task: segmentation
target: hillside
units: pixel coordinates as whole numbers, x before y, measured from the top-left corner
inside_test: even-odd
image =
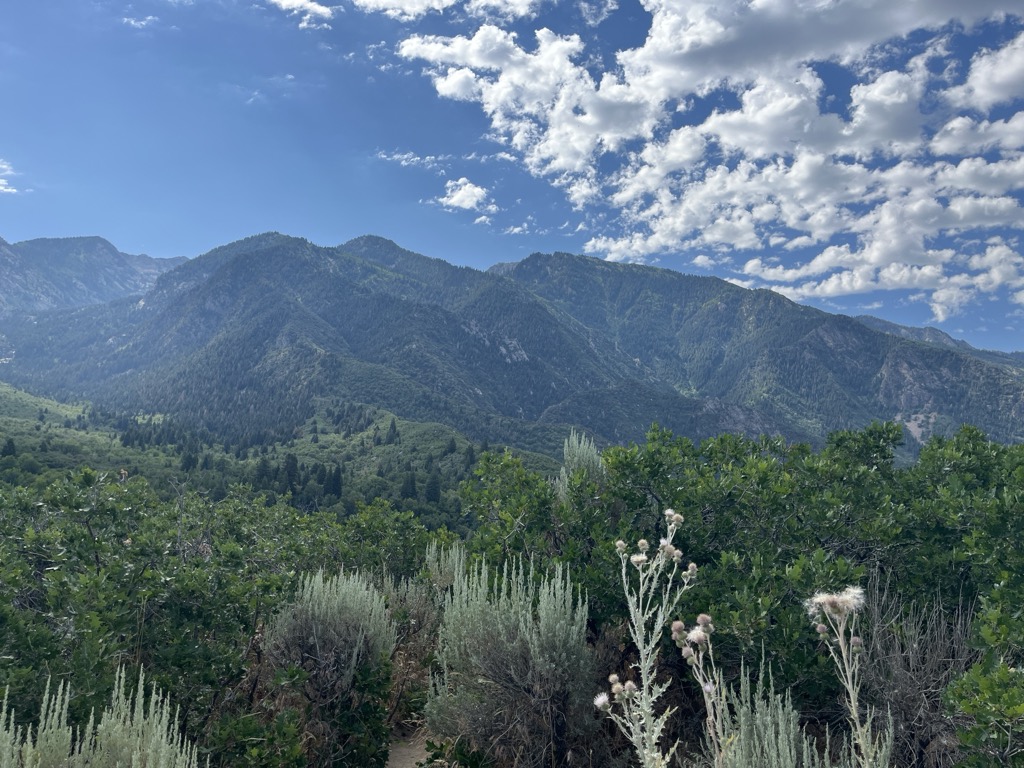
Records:
[[[0,314],[12,311],[35,311],[59,308],[70,308],[103,303],[128,296],[140,294],[151,288],[159,275],[183,263],[185,258],[156,259],[143,255],[133,255],[120,252],[110,242],[98,237],[44,238],[9,244],[0,238]]]
[[[902,337],[849,318],[798,305],[772,292],[745,290],[721,280],[564,254],[538,255],[484,273],[409,252],[382,238],[363,237],[331,249],[271,232],[223,246],[160,275],[145,297],[7,319],[1,377],[17,386],[58,397],[89,399],[111,410],[166,413],[242,446],[288,438],[308,420],[322,399],[371,404],[411,420],[444,423],[476,440],[492,440],[554,455],[571,426],[583,427],[604,442],[640,440],[653,421],[695,439],[730,431],[754,436],[765,432],[821,445],[826,433],[888,419],[902,422],[916,441],[973,423],[1001,442],[1024,440],[1024,371],[1008,356],[987,358],[978,351]]]

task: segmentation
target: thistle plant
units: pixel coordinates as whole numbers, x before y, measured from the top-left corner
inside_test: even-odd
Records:
[[[880,768],[888,765],[892,746],[891,728],[877,736],[871,731],[875,712],[869,707],[862,719],[859,698],[861,679],[861,658],[863,642],[857,631],[858,616],[865,603],[864,589],[857,586],[849,586],[840,593],[819,592],[805,602],[805,607],[819,636],[825,644],[835,664],[837,673],[844,689],[853,743],[856,751],[856,760],[860,768]]]
[[[629,612],[629,630],[638,655],[637,662],[632,665],[637,679],[621,680],[615,673],[609,677],[612,690],[596,695],[594,705],[608,714],[619,729],[630,741],[643,768],[666,768],[675,754],[677,743],[664,752],[659,743],[665,727],[675,708],[670,707],[656,715],[656,703],[668,686],[667,682],[658,683],[656,679],[658,648],[668,617],[674,613],[684,592],[690,589],[697,574],[697,566],[692,563],[682,568],[682,552],[673,545],[673,538],[683,520],[681,515],[670,509],[665,511],[666,534],[655,549],[644,538],[637,542],[636,551],[629,553],[627,544],[621,540],[615,543],[621,564],[621,578]]]
[[[725,752],[727,745],[728,719],[729,715],[726,692],[722,683],[722,676],[715,662],[712,636],[715,630],[712,618],[705,612],[696,618],[696,626],[688,629],[680,619],[672,623],[672,639],[680,650],[701,690],[706,710],[705,728],[709,746],[716,768],[722,768],[725,764]]]

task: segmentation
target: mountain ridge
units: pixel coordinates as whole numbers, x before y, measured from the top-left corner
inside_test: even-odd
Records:
[[[23,311],[37,311],[88,306],[122,298],[126,295],[143,293],[152,287],[159,275],[185,262],[185,258],[157,259],[148,256],[123,253],[108,241],[98,236],[63,238],[41,238],[11,243],[0,240],[0,312]]]
[[[769,291],[752,291],[715,278],[562,253],[538,254],[482,272],[415,253],[372,234],[329,248],[277,233],[264,233],[213,249],[157,276],[143,296],[4,320],[9,361],[0,366],[0,376],[18,386],[64,397],[82,397],[133,411],[168,412],[234,440],[256,442],[297,429],[323,398],[375,404],[407,418],[450,424],[466,434],[554,454],[570,426],[585,429],[607,443],[641,439],[652,421],[697,439],[724,432],[770,434],[820,444],[827,433],[889,419],[902,422],[915,443],[971,422],[1004,442],[1024,440],[1024,367],[1010,355],[998,356],[876,329],[860,320],[799,305]]]

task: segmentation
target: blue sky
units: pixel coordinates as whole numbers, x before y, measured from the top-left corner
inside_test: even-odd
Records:
[[[247,235],[274,229],[330,246],[362,234],[379,234],[417,252],[480,268],[540,251],[568,251],[719,276],[746,287],[765,287],[829,311],[872,314],[909,325],[934,325],[979,347],[1023,350],[1024,310],[1024,0],[481,0],[350,0],[340,5],[298,0],[19,0],[0,11],[0,236],[9,241],[98,233],[126,252],[189,257]]]

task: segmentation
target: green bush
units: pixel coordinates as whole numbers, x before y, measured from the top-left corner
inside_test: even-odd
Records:
[[[586,642],[587,607],[561,568],[538,584],[520,563],[504,569],[501,578],[493,578],[485,563],[457,576],[447,599],[439,637],[438,659],[441,667],[426,706],[427,723],[433,732],[446,739],[464,739],[474,751],[486,755],[494,765],[527,768],[565,765],[572,754],[583,756],[587,751],[586,739],[595,726],[589,694],[593,684],[591,654]]]
[[[391,657],[396,645],[396,630],[380,591],[361,573],[343,573],[326,579],[322,571],[302,579],[296,600],[280,611],[268,625],[264,639],[265,661],[262,684],[272,701],[263,700],[278,722],[281,714],[297,713],[301,722],[303,749],[308,766],[346,765],[385,766],[388,755],[387,707],[390,689]]]

